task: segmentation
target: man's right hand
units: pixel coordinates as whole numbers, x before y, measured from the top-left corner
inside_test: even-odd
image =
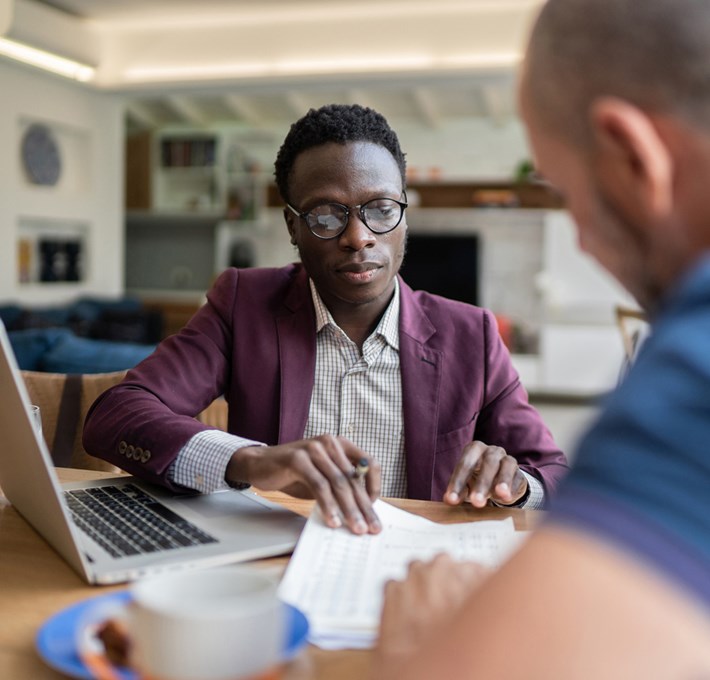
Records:
[[[250,446],[239,449],[233,454],[226,471],[226,481],[247,482],[263,490],[280,490],[295,496],[315,498],[329,527],[339,528],[344,522],[354,534],[377,533],[381,532],[381,525],[371,505],[380,494],[381,474],[379,463],[345,438],[331,435],[322,435],[317,437],[275,446]],[[354,469],[363,459],[367,461],[368,471],[364,478],[365,486],[353,474]]]
[[[415,655],[437,630],[451,621],[463,606],[467,599],[491,573],[487,568],[472,562],[459,562],[444,554],[439,554],[430,562],[413,561],[409,565],[405,581],[388,581],[385,586],[379,638],[374,657],[375,679],[388,679],[399,676],[403,663]],[[442,677],[446,677],[447,673],[442,673]]]

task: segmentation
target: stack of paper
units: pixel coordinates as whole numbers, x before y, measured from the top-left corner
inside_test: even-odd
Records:
[[[382,533],[375,535],[356,536],[344,528],[336,530],[328,528],[317,510],[312,513],[300,538],[280,586],[279,597],[305,613],[310,623],[309,642],[328,649],[371,647],[376,639],[382,603],[384,584],[391,579],[402,579],[406,574],[408,562],[417,559],[427,561],[442,551],[459,560],[473,560],[490,567],[498,567],[518,546],[524,534],[514,530],[512,519],[441,525],[412,514],[379,500],[374,505],[383,526]]]

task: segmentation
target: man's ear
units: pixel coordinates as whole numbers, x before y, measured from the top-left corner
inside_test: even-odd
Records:
[[[287,209],[289,208],[284,208],[283,211],[284,218],[290,237],[290,241],[292,245],[296,246],[295,232],[295,228],[293,222],[293,214]]]
[[[617,207],[630,211],[628,217],[645,220],[655,220],[667,216],[673,207],[673,161],[670,150],[650,116],[639,108],[623,100],[612,97],[602,97],[593,103],[591,110],[591,124],[596,143],[594,153],[596,166],[598,171],[597,180],[615,200]]]

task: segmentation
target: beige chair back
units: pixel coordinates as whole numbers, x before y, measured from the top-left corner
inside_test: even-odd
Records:
[[[107,462],[88,454],[84,449],[81,442],[84,419],[89,408],[104,391],[117,384],[124,378],[126,371],[72,376],[73,380],[80,379],[80,387],[62,402],[68,376],[63,374],[29,371],[21,371],[32,403],[40,407],[44,437],[55,464],[67,467],[112,472],[122,472],[119,468]],[[205,424],[227,431],[227,402],[221,396],[196,417]],[[75,410],[74,416],[67,421],[65,412],[63,416],[66,430],[57,438],[57,429],[62,408]]]
[[[204,424],[224,431],[228,431],[228,405],[226,401],[223,397],[219,397],[210,404],[205,410],[198,414],[197,419]]]
[[[80,386],[70,399],[78,400],[78,404],[62,400],[68,376],[63,374],[29,371],[21,371],[32,403],[40,407],[44,438],[56,464],[74,468],[114,472],[120,472],[120,468],[86,453],[81,443],[83,424],[87,411],[100,394],[122,380],[127,371],[93,374],[86,374],[76,377],[80,382]],[[70,428],[57,438],[57,427],[60,420],[60,412],[62,408],[74,409],[74,416],[68,425],[65,417],[65,427]],[[57,460],[60,445],[64,451],[63,460]],[[60,443],[63,435],[64,440]]]

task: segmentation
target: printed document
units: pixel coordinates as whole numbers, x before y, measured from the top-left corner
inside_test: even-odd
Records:
[[[499,566],[516,548],[526,534],[514,530],[512,519],[451,524],[438,524],[379,500],[373,505],[383,526],[381,534],[358,536],[343,528],[334,530],[326,526],[317,507],[312,513],[303,531],[280,586],[279,595],[282,600],[300,609],[308,617],[310,626],[309,641],[326,649],[371,647],[377,635],[384,585],[389,579],[401,579],[406,575],[408,562],[416,559],[427,561],[442,551],[459,560],[473,560],[492,568]]]

